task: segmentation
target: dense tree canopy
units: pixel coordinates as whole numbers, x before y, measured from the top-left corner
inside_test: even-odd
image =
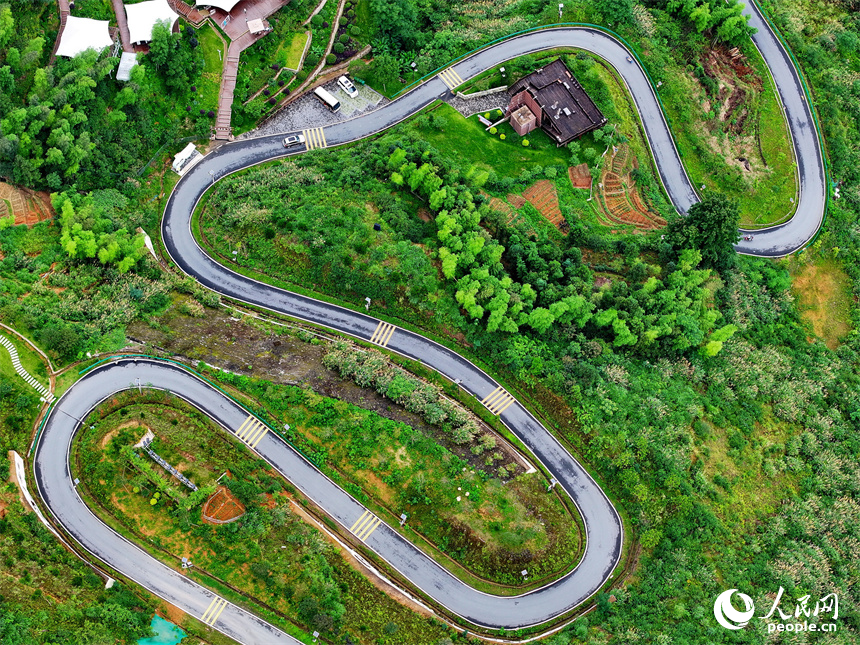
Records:
[[[679,217],[669,224],[667,231],[667,238],[671,245],[679,251],[683,249],[700,249],[705,265],[719,270],[724,270],[734,265],[736,256],[733,246],[740,238],[738,231],[739,213],[737,204],[720,194],[708,193],[702,201],[692,206],[685,217]]]

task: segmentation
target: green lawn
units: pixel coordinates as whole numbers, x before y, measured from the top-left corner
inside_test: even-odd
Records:
[[[44,386],[48,387],[48,381],[46,365],[42,358],[17,336],[0,327],[0,333],[12,342],[16,347],[22,367]],[[17,379],[20,383],[25,384],[14,370],[9,353],[4,347],[0,346],[0,374],[11,379]],[[36,390],[27,386],[29,394],[37,394]]]
[[[537,130],[527,135],[530,144],[527,148],[522,145],[522,140],[508,124],[502,124],[495,135],[488,134],[476,116],[466,119],[450,106],[443,104],[428,114],[426,119],[419,118],[410,124],[429,142],[442,152],[484,168],[491,169],[501,176],[517,177],[523,170],[530,169],[536,165],[547,166],[567,165],[569,155],[566,149],[558,147],[543,131]],[[500,117],[495,111],[490,114],[490,120],[494,122]],[[505,134],[506,140],[499,139],[501,134]]]
[[[287,54],[286,59],[286,68],[294,70],[298,70],[301,63],[302,55],[307,41],[311,33],[306,31],[294,34],[291,41],[288,46],[282,46],[282,50],[285,50]]]
[[[204,59],[204,67],[200,82],[197,87],[197,97],[200,108],[211,110],[217,109],[223,63],[223,59],[226,55],[226,48],[220,37],[212,26],[208,23],[197,32]]]

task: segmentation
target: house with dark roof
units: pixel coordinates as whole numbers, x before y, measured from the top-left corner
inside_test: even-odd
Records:
[[[560,146],[564,145],[605,124],[606,119],[560,58],[514,83],[508,90],[510,102],[505,113],[515,131],[522,136],[539,127]]]

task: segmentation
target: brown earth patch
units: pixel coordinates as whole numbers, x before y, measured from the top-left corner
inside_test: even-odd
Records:
[[[101,448],[106,448],[107,444],[123,429],[134,426],[140,426],[145,432],[148,428],[137,420],[128,420],[118,425],[112,430],[105,434],[103,438],[100,440],[99,444]]]
[[[792,288],[798,299],[802,318],[809,322],[815,335],[823,340],[830,349],[836,349],[844,337],[850,332],[851,280],[835,260],[826,260],[818,263],[805,265],[797,273],[793,273]]]
[[[246,510],[243,504],[224,486],[219,486],[217,490],[207,499],[202,508],[201,513],[201,518],[205,523],[212,524],[222,524],[231,522],[237,520],[245,514]]]
[[[523,196],[527,200],[540,212],[542,216],[559,229],[563,231],[563,225],[566,223],[561,213],[556,189],[553,183],[548,180],[541,180],[536,182],[524,191]]]
[[[573,188],[586,189],[586,190],[591,188],[592,180],[588,166],[585,162],[578,165],[569,167],[568,174]]]
[[[53,218],[55,213],[51,205],[48,193],[34,191],[24,188],[15,187],[4,182],[0,182],[0,217],[5,217],[11,214],[15,216],[15,225],[25,224],[31,226],[39,222]]]
[[[639,166],[636,157],[630,153],[628,144],[624,143],[613,149],[613,153],[602,174],[596,203],[603,225],[625,224],[640,230],[654,230],[666,225],[666,221],[647,206],[636,185],[631,173]]]

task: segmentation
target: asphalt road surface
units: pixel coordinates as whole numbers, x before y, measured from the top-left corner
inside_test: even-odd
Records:
[[[209,258],[197,245],[190,228],[192,209],[212,182],[232,172],[285,155],[281,140],[285,134],[226,144],[208,156],[180,180],[169,199],[162,226],[163,240],[170,256],[182,270],[222,295],[365,339],[426,364],[454,380],[501,418],[553,475],[575,502],[585,523],[587,542],[582,560],[572,572],[548,586],[517,597],[494,597],[475,590],[454,578],[357,503],[268,431],[262,435],[254,448],[321,507],[424,592],[453,613],[481,626],[511,629],[544,623],[581,603],[603,586],[620,558],[623,536],[620,518],[605,494],[583,468],[525,408],[482,371],[449,349],[420,336],[371,317],[270,286],[239,275]],[[34,456],[37,488],[59,524],[98,558],[189,613],[213,621],[216,628],[243,643],[293,642],[290,638],[254,616],[218,599],[214,594],[149,557],[100,523],[77,496],[68,470],[68,449],[77,421],[88,409],[113,392],[135,386],[138,378],[183,396],[232,432],[242,434],[247,413],[213,389],[169,363],[123,361],[95,369],[70,389],[53,408]],[[367,137],[400,122],[449,92],[449,87],[516,56],[561,46],[581,47],[602,56],[623,75],[637,106],[664,185],[677,210],[685,212],[698,198],[687,178],[653,90],[641,68],[618,41],[596,29],[570,27],[550,29],[511,38],[461,61],[442,73],[373,113],[320,129],[312,138],[317,147],[339,145]],[[740,252],[764,256],[782,256],[803,247],[821,225],[826,199],[824,168],[818,138],[800,81],[786,53],[753,5],[748,6],[753,25],[759,30],[754,39],[776,81],[798,160],[800,199],[796,215],[788,223],[755,233],[753,240],[737,245]]]

